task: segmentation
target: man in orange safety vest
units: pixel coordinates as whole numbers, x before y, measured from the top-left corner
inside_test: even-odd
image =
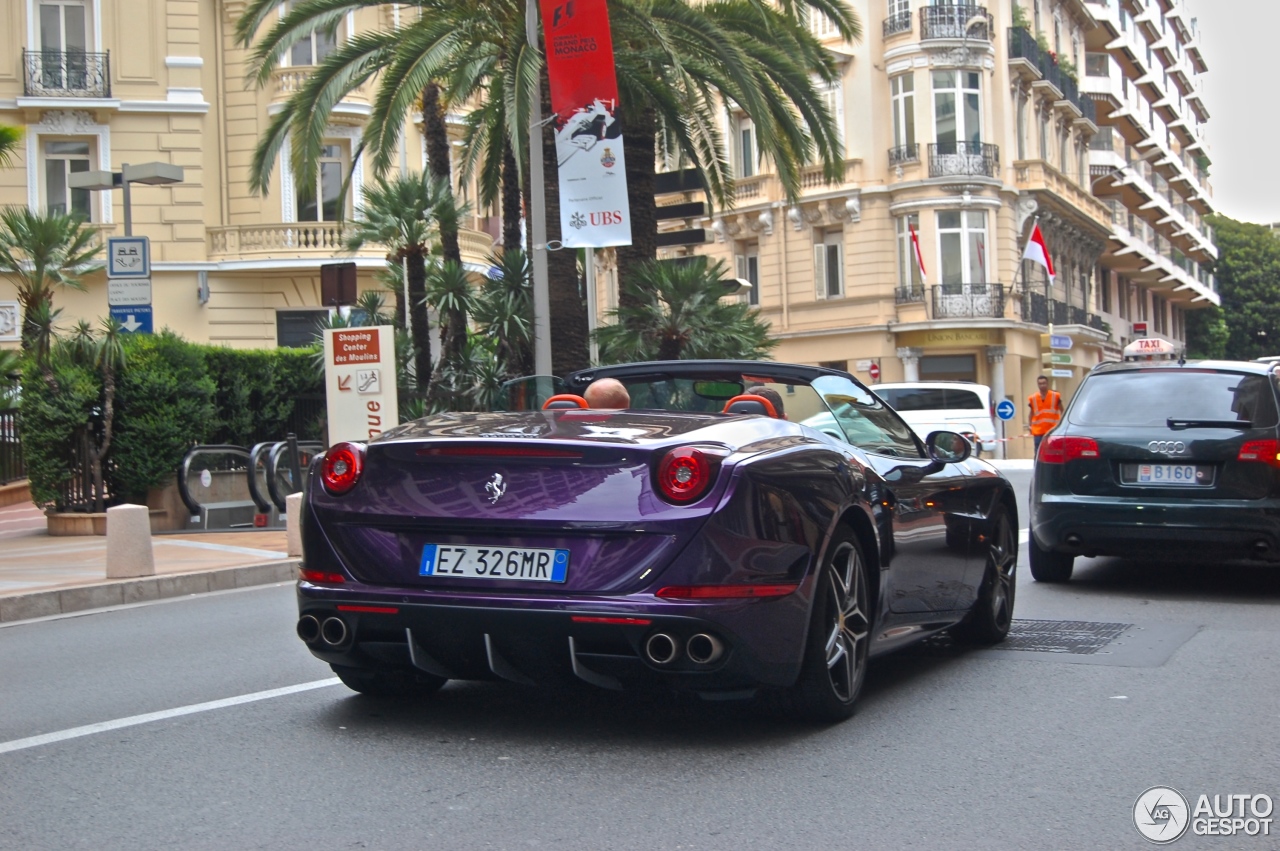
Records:
[[[1028,396],[1030,429],[1034,443],[1034,454],[1038,456],[1038,452],[1043,436],[1053,429],[1061,420],[1063,406],[1061,397],[1058,392],[1049,389],[1049,383],[1046,376],[1040,375],[1037,379],[1038,392]]]

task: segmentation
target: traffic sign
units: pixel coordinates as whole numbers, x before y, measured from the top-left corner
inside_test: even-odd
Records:
[[[868,368],[868,373],[871,380],[876,381],[879,379],[881,372],[879,364],[873,361]]]
[[[997,403],[995,410],[998,418],[1004,421],[1012,420],[1016,414],[1016,407],[1012,401],[1005,399]]]
[[[124,278],[145,279],[150,277],[150,264],[149,237],[108,237],[107,243],[108,255],[107,278]]]
[[[1064,335],[1050,335],[1050,340],[1049,345],[1051,349],[1068,350],[1072,348],[1073,344],[1071,337]]]
[[[1056,353],[1049,355],[1049,362],[1053,364],[1072,364],[1073,360],[1071,354],[1061,354]]]
[[[108,279],[108,306],[150,306],[152,299],[151,281],[149,278],[139,279],[127,278],[123,279]]]
[[[1055,378],[1072,378],[1074,374],[1070,369],[1053,369],[1051,372],[1051,376]]]
[[[126,333],[153,333],[153,321],[151,304],[145,305],[123,306],[109,306],[110,316],[121,324]]]

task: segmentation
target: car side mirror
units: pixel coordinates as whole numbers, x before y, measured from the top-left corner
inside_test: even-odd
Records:
[[[972,444],[963,436],[957,433],[948,431],[934,431],[929,434],[925,442],[930,459],[940,464],[958,463],[968,459],[972,452]]]

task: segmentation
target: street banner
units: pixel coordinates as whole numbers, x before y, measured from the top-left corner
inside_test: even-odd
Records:
[[[919,270],[922,283],[927,283],[927,277],[918,235],[913,225],[908,220],[908,226],[912,245],[917,265]]]
[[[540,0],[546,45],[546,57],[553,112],[558,163],[562,244],[568,248],[628,245],[632,242],[621,123],[618,119],[618,91],[606,0]]]

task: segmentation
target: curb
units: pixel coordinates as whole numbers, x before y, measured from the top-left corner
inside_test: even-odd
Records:
[[[166,574],[0,597],[0,623],[5,623],[141,602],[289,581],[297,578],[301,559],[293,559],[190,573]]]

